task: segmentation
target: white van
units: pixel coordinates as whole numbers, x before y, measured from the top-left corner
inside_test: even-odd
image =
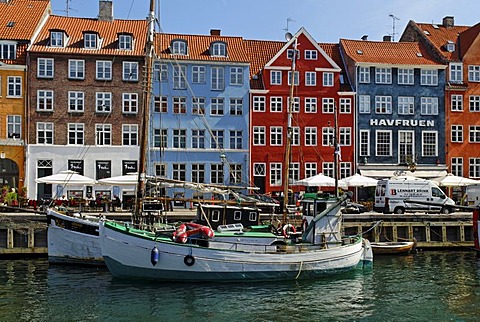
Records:
[[[452,199],[448,198],[440,188],[431,181],[423,179],[411,177],[394,177],[394,178],[378,181],[375,194],[375,201],[374,210],[380,212],[402,214],[407,211],[411,212],[415,211],[432,212],[447,214],[453,212],[455,203]],[[418,201],[422,203],[407,202],[409,201]]]

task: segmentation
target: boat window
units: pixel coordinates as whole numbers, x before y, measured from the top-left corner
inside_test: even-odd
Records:
[[[257,213],[255,212],[250,212],[249,215],[249,221],[253,221],[256,222],[257,220]]]
[[[242,217],[242,212],[239,210],[235,211],[234,212],[234,220],[241,221]]]
[[[219,222],[220,220],[220,211],[218,210],[214,210],[212,211],[211,220],[214,222]]]

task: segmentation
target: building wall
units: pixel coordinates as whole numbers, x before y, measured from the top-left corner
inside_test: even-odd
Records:
[[[173,168],[174,164],[184,164],[186,170],[184,180],[189,181],[194,181],[192,174],[192,164],[203,164],[205,169],[204,176],[204,183],[212,183],[230,185],[248,185],[248,164],[249,154],[248,150],[249,110],[248,90],[249,86],[248,80],[249,70],[248,65],[235,63],[215,63],[184,61],[180,64],[187,67],[187,89],[173,89],[172,74],[175,63],[170,61],[159,61],[159,63],[167,65],[169,78],[167,82],[154,81],[153,88],[154,96],[167,96],[168,106],[167,113],[158,113],[151,109],[150,151],[150,172],[155,173],[155,166],[162,164],[166,167],[166,173],[167,178],[180,179],[174,173]],[[225,90],[217,91],[211,89],[211,70],[212,66],[225,68]],[[153,147],[153,133],[155,129],[167,129],[167,138],[166,147],[161,149]],[[206,70],[206,82],[202,84],[195,84],[192,80],[192,66],[204,66]],[[192,148],[192,130],[205,130],[205,148]],[[174,148],[173,143],[173,130],[186,130],[186,148]],[[241,67],[243,71],[243,85],[230,85],[230,67]],[[211,173],[210,168],[211,164],[223,165],[224,173],[224,179],[222,183],[211,181]],[[224,115],[211,115],[211,98],[224,98]],[[242,149],[230,147],[230,130],[242,131]],[[241,182],[230,182],[229,164],[242,165]],[[194,98],[205,98],[205,115],[194,114],[192,110],[192,100]],[[173,108],[173,97],[186,97],[186,113],[174,113]],[[212,135],[211,131],[224,130],[223,148],[212,148]],[[241,99],[243,104],[241,115],[230,115],[230,102],[231,98]],[[186,191],[187,197],[191,197],[192,191]],[[176,191],[169,191],[168,195],[174,195]]]

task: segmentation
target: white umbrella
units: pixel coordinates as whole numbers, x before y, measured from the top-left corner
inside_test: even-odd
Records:
[[[299,180],[293,183],[293,185],[300,185],[310,187],[335,187],[335,179],[324,175],[321,173],[314,176],[307,178]],[[338,182],[338,187],[344,188],[348,188],[346,184],[340,180]]]
[[[475,180],[468,178],[463,177],[454,175],[450,173],[446,175],[448,176],[432,179],[432,181],[436,182],[439,186],[452,187],[466,186],[476,184],[480,184],[480,180]]]
[[[109,185],[122,186],[129,186],[136,185],[138,182],[138,173],[130,173],[126,175],[111,177],[97,180],[99,184]],[[144,176],[142,174],[142,180],[144,180]]]
[[[69,170],[65,170],[53,175],[42,177],[34,180],[38,183],[55,184],[68,185],[91,185],[96,183],[96,180],[79,174],[77,172]]]
[[[363,187],[376,186],[378,180],[358,174],[354,174],[353,176],[347,177],[341,180],[342,181],[349,187]]]

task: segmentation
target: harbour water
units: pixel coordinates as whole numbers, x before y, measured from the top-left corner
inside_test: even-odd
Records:
[[[308,281],[265,283],[240,283],[236,284],[216,283],[181,284],[177,283],[143,283],[119,280],[112,277],[107,269],[49,265],[47,259],[13,260],[0,260],[0,321],[229,321],[239,321],[480,321],[480,261],[474,251],[426,251],[406,256],[376,256],[373,269],[367,273],[359,271]]]

